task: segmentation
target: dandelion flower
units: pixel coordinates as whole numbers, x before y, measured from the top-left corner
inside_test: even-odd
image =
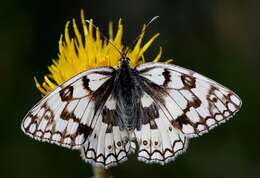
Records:
[[[81,10],[81,22],[83,34],[81,34],[79,29],[74,18],[72,21],[72,25],[74,33],[72,38],[69,29],[71,24],[69,21],[66,23],[64,35],[61,35],[59,42],[59,51],[57,59],[53,59],[53,64],[48,66],[49,74],[45,75],[43,83],[41,84],[35,79],[36,86],[43,95],[47,94],[57,87],[59,85],[73,76],[83,71],[100,66],[109,66],[116,67],[118,64],[121,57],[120,53],[115,49],[117,48],[124,53],[128,50],[127,56],[130,60],[130,63],[132,67],[145,62],[144,54],[154,41],[159,35],[159,33],[156,34],[151,38],[143,45],[142,44],[143,39],[145,32],[145,24],[144,26],[141,35],[132,50],[130,47],[122,45],[123,27],[121,19],[118,22],[117,31],[115,36],[113,36],[113,25],[110,21],[109,26],[109,39],[111,43],[101,38],[101,33],[99,28],[93,28],[93,21],[92,19],[87,23],[84,16],[84,12]],[[160,60],[162,51],[161,47],[159,52],[153,61],[156,62]]]

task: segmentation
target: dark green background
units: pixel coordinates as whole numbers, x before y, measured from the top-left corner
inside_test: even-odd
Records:
[[[163,47],[163,58],[174,58],[174,63],[197,71],[212,78],[235,91],[243,100],[242,110],[230,121],[198,139],[192,140],[186,153],[180,156],[173,162],[164,167],[156,165],[147,165],[136,160],[136,156],[130,156],[130,161],[110,170],[111,174],[118,178],[142,177],[209,178],[242,178],[246,177],[255,178],[260,177],[259,130],[259,68],[260,46],[260,25],[259,21],[260,13],[260,4],[258,0],[170,0],[166,1],[144,0],[132,0],[86,1],[36,0],[11,0],[0,2],[0,13],[1,17],[0,26],[0,78],[1,84],[0,91],[1,95],[0,102],[1,113],[0,132],[1,136],[0,149],[0,178],[86,178],[92,175],[91,166],[82,161],[77,151],[72,151],[53,145],[39,142],[31,139],[23,134],[20,129],[21,120],[28,110],[40,99],[40,95],[34,85],[33,75],[40,79],[47,71],[47,65],[51,64],[51,59],[57,57],[59,36],[63,31],[65,22],[73,17],[80,18],[80,8],[85,10],[87,18],[93,17],[96,24],[106,30],[108,20],[118,21],[119,16],[123,18],[125,33],[124,41],[129,44],[137,36],[142,24],[156,15],[160,15],[160,20],[154,23],[147,34],[147,39],[158,31],[162,34],[146,56],[147,59],[151,58],[157,53],[159,46]]]

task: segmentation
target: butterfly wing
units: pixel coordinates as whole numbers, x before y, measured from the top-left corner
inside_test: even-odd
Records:
[[[198,136],[206,132],[229,119],[240,109],[242,103],[239,97],[234,92],[218,83],[195,72],[178,66],[161,63],[146,63],[137,67],[136,69],[143,78],[145,84],[150,91],[155,91],[150,93],[152,95],[161,95],[155,99],[161,104],[168,118],[171,118],[171,124],[189,138]]]
[[[143,113],[143,120],[144,122],[140,130],[135,130],[135,134],[139,145],[138,159],[150,163],[158,163],[163,164],[176,158],[176,156],[185,151],[189,138],[201,135],[218,125],[226,121],[238,111],[241,106],[241,101],[235,93],[218,83],[190,70],[173,65],[169,65],[161,63],[148,63],[137,66],[136,69],[142,79],[144,94],[141,100]]]
[[[102,106],[109,96],[112,89],[112,84],[115,73],[114,68],[104,67],[89,70],[81,73],[70,79],[59,86],[53,91],[46,96],[29,111],[22,122],[21,127],[24,133],[35,139],[52,143],[62,146],[74,149],[79,148],[93,131],[97,117],[96,116],[100,107]]]
[[[145,91],[141,99],[142,109],[142,113],[143,113],[142,117],[144,122],[140,130],[135,129],[135,136],[139,145],[138,159],[147,163],[155,163],[164,164],[170,161],[175,159],[177,155],[178,155],[185,151],[188,144],[188,140],[184,134],[179,130],[174,128],[170,121],[171,119],[167,115],[165,110],[161,104],[156,101],[155,95],[151,94],[151,90],[145,86],[144,87]]]
[[[116,100],[111,94],[108,99],[105,103],[99,110],[96,116],[96,121],[95,126],[93,131],[85,143],[81,150],[82,158],[87,162],[92,163],[103,166],[107,168],[111,166],[114,166],[123,161],[127,160],[127,155],[130,150],[129,136],[127,130],[120,130],[117,122],[116,111]]]

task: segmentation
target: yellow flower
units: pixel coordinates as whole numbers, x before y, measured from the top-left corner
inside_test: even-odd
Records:
[[[99,66],[111,66],[115,67],[118,66],[121,56],[114,46],[124,53],[128,49],[127,57],[129,57],[131,66],[134,67],[139,64],[145,62],[144,54],[145,52],[159,35],[159,33],[156,34],[142,46],[143,37],[145,33],[145,24],[140,37],[133,48],[134,49],[130,49],[122,44],[123,26],[120,19],[118,23],[118,28],[115,37],[113,35],[113,25],[110,21],[109,26],[109,40],[114,44],[112,45],[107,40],[102,40],[99,29],[93,28],[93,22],[92,18],[87,24],[84,17],[84,13],[82,9],[81,14],[81,21],[83,30],[83,34],[80,33],[74,18],[72,21],[73,29],[75,34],[74,37],[70,37],[69,28],[70,22],[67,22],[65,28],[64,37],[62,34],[59,43],[59,51],[58,58],[53,60],[53,64],[48,67],[50,73],[44,76],[44,82],[41,84],[39,84],[35,77],[36,86],[43,95],[46,95],[66,80],[83,71],[92,68]],[[159,52],[153,61],[157,63],[160,59],[162,50],[161,47]]]

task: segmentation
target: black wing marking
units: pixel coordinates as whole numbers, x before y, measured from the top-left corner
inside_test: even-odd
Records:
[[[117,164],[127,160],[127,155],[130,150],[129,136],[127,130],[120,130],[116,120],[117,118],[115,114],[116,105],[116,101],[110,94],[109,98],[99,110],[96,115],[96,121],[95,126],[93,131],[85,143],[81,150],[82,158],[87,162],[97,165],[103,166],[106,168],[117,165]]]
[[[140,130],[135,129],[135,135],[137,139],[138,145],[139,143],[138,159],[147,163],[155,163],[164,164],[175,159],[177,156],[185,151],[188,144],[188,140],[182,132],[175,128],[174,128],[169,119],[165,113],[165,109],[159,105],[154,96],[145,92],[141,100],[142,105],[143,109],[143,119],[144,121]],[[144,90],[149,92],[149,91],[144,85]]]
[[[170,119],[173,126],[177,129],[181,130],[186,136],[191,137],[197,136],[205,133],[219,124],[224,122],[233,116],[240,108],[242,103],[239,97],[234,92],[212,80],[205,77],[193,71],[179,67],[180,66],[171,65],[160,63],[148,63],[137,66],[136,70],[138,71],[140,76],[144,78],[144,85],[146,85],[148,89],[148,94],[156,97],[156,99],[164,109],[166,116]]]
[[[23,120],[21,127],[24,132],[31,137],[38,140],[57,144],[58,145],[74,149],[78,149],[85,141],[89,135],[93,132],[96,115],[99,108],[106,100],[112,89],[113,79],[116,71],[112,68],[106,67],[101,67],[99,68],[93,69],[83,72],[68,80],[59,86],[53,91],[46,96],[30,110]]]

